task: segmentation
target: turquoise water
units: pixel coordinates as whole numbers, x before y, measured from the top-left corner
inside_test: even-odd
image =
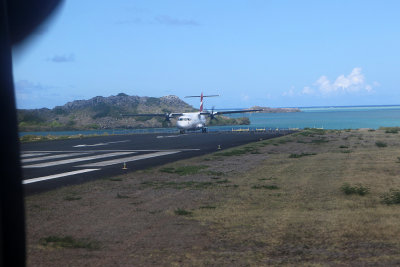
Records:
[[[246,115],[251,119],[251,126],[256,127],[279,128],[304,128],[308,127],[312,128],[337,129],[346,129],[369,128],[377,129],[382,126],[400,126],[400,106],[373,106],[371,107],[326,107],[304,108],[300,108],[302,112],[292,113],[266,113],[250,114]],[[244,116],[241,114],[232,114],[231,117],[239,117]]]
[[[215,126],[209,127],[209,131],[229,130],[241,128],[259,128],[274,129],[279,128],[283,129],[292,128],[306,128],[345,129],[371,128],[376,129],[382,126],[400,126],[400,106],[360,106],[358,107],[314,107],[300,108],[302,112],[290,113],[266,113],[244,114],[231,114],[230,117],[241,117],[245,116],[250,118],[251,125],[233,126]],[[154,128],[152,129],[111,130],[75,131],[53,132],[21,132],[20,137],[27,134],[44,135],[71,135],[82,134],[86,135],[93,134],[102,134],[106,133],[111,134],[151,133],[173,133],[179,131],[175,128]]]

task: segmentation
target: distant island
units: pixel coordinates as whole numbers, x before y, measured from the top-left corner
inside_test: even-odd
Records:
[[[87,100],[77,100],[69,102],[62,106],[57,106],[52,109],[45,108],[37,109],[17,109],[19,132],[42,131],[92,130],[101,129],[129,129],[138,128],[171,127],[175,126],[174,119],[167,123],[162,117],[122,117],[121,114],[154,113],[187,112],[199,111],[193,107],[174,95],[164,96],[159,98],[153,97],[149,97],[131,96],[124,93],[117,94],[119,95],[105,97],[101,96],[97,96]],[[251,123],[248,117],[239,118],[230,118],[223,116],[218,116],[218,120],[208,121],[209,125],[247,125]],[[274,108],[259,107],[257,106],[250,109],[264,109],[260,112],[298,112],[298,109]]]
[[[264,107],[258,106],[254,106],[249,109],[261,109],[262,111],[257,112],[260,113],[285,113],[296,112],[300,112],[302,111],[298,108],[276,108]]]

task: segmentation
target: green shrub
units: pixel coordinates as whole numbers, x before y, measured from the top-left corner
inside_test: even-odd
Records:
[[[249,146],[246,146],[246,147],[234,149],[222,152],[215,153],[215,156],[237,156],[249,153],[256,154],[260,153],[259,152],[257,148]],[[275,144],[273,145],[277,145],[279,144]]]
[[[216,206],[206,205],[205,206],[201,206],[198,208],[203,209],[216,209]]]
[[[280,188],[276,185],[256,185],[252,186],[252,189],[263,189],[276,190]]]
[[[82,198],[79,196],[69,195],[71,196],[66,196],[65,195],[64,200],[69,201],[79,200]]]
[[[122,199],[129,198],[129,196],[124,195],[117,193],[117,198]]]
[[[379,130],[385,130],[385,133],[391,133],[395,134],[399,132],[400,128],[400,127],[380,127]]]
[[[316,155],[316,153],[302,153],[300,154],[291,154],[290,153],[289,158],[300,158],[305,156],[309,156]]]
[[[389,192],[382,195],[381,197],[382,203],[389,205],[398,204],[400,204],[400,190],[398,189],[390,189],[390,191]]]
[[[387,147],[387,144],[386,143],[381,141],[378,141],[375,143],[377,147]]]
[[[206,165],[194,165],[192,166],[182,166],[174,168],[172,167],[166,167],[159,170],[162,172],[171,173],[175,173],[181,176],[186,175],[190,175],[199,173],[202,169],[205,169],[209,167]]]
[[[179,190],[184,189],[194,189],[198,190],[207,188],[213,186],[218,185],[218,183],[208,182],[190,181],[182,182],[178,182],[170,181],[172,182],[151,181],[146,181],[141,183],[142,187],[146,188],[147,187],[152,187],[156,189],[172,188],[175,189]]]
[[[191,216],[193,213],[190,211],[188,211],[184,209],[179,208],[174,211],[174,212],[176,215],[187,216]]]
[[[345,183],[340,187],[341,191],[347,195],[356,194],[363,196],[367,194],[370,190],[368,187],[364,186],[361,184],[357,184],[353,186],[352,187],[349,183]]]
[[[48,237],[40,239],[40,244],[44,246],[48,246],[56,248],[78,248],[95,249],[99,249],[101,244],[97,241],[91,241],[87,239],[76,239],[70,236],[58,237],[60,236],[48,236]]]
[[[322,139],[317,139],[311,140],[311,143],[318,144],[326,143],[330,141],[325,139],[327,138],[320,138]]]

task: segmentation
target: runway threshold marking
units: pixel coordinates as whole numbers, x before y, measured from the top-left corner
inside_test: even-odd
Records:
[[[52,175],[35,178],[24,180],[23,179],[22,184],[28,184],[42,181],[59,178],[73,175],[90,172],[93,171],[100,170],[98,169],[84,169],[80,170],[68,172]]]
[[[177,148],[175,149],[125,149],[105,150],[65,150],[55,151],[57,150],[49,151],[23,151],[23,153],[37,153],[41,152],[52,153],[64,153],[83,152],[89,153],[96,152],[148,152],[167,151],[198,151],[202,149],[197,148],[189,149],[181,148]]]
[[[47,156],[32,158],[22,159],[21,162],[24,163],[38,161],[46,160],[50,159],[54,159],[67,157],[83,155],[88,154],[86,153],[68,153],[64,154],[59,154],[55,155]]]
[[[179,152],[181,151],[171,151],[167,152],[158,152],[147,154],[134,156],[130,157],[120,158],[113,160],[104,161],[100,162],[92,163],[81,165],[75,167],[102,167],[121,163],[134,161],[151,158],[167,155],[174,154]]]
[[[159,139],[160,138],[176,138],[181,136],[177,135],[171,135],[169,136],[159,136],[155,137]]]
[[[50,153],[25,153],[21,154],[21,156],[22,158],[27,157],[40,156],[47,155]]]
[[[113,153],[109,153],[91,156],[75,158],[63,160],[47,162],[43,163],[28,165],[23,166],[23,168],[40,168],[53,166],[78,162],[83,161],[85,161],[97,159],[111,157],[132,154],[136,152],[115,152]]]
[[[88,145],[84,144],[72,146],[75,147],[87,147],[102,146],[111,144],[120,143],[128,142],[131,140],[123,140],[121,141],[116,141],[112,142],[100,143]]]

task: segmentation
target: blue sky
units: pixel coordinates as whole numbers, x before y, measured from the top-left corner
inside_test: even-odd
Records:
[[[13,54],[14,76],[18,108],[52,108],[72,100],[113,95],[123,92],[132,95],[159,97],[172,94],[182,97],[197,94],[220,94],[219,98],[207,99],[205,106],[209,108],[214,105],[219,108],[249,107],[254,105],[278,107],[400,104],[400,74],[400,15],[400,1],[334,1],[256,0],[248,1],[190,1],[150,0],[142,1],[120,0],[110,1],[70,0],[65,2],[51,20],[40,28],[25,45],[15,49]],[[189,103],[197,107],[198,99],[188,99]]]

